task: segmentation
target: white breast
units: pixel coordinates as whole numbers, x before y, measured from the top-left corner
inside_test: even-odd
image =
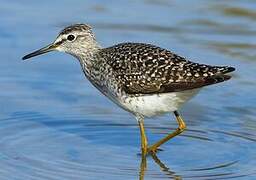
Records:
[[[179,109],[184,103],[190,99],[195,95],[198,93],[199,89],[193,89],[195,90],[190,90],[179,92],[166,93],[150,95],[145,95],[137,97],[129,97],[124,100],[124,102],[121,102],[122,106],[127,110],[135,114],[139,114],[148,117],[150,117],[163,114],[168,112],[172,112]]]

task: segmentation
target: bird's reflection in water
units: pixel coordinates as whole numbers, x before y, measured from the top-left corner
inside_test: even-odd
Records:
[[[139,175],[139,180],[144,180],[144,178],[147,168],[147,157],[150,156],[151,156],[154,162],[160,167],[161,171],[165,173],[168,176],[176,180],[181,180],[182,178],[181,176],[176,174],[175,172],[170,170],[171,169],[167,167],[158,157],[155,153],[150,153],[148,156],[142,155],[141,156],[140,170]]]
[[[150,157],[151,157],[154,162],[160,167],[160,169],[168,179],[169,178],[176,180],[181,180],[183,179],[182,176],[173,171],[168,167],[160,160],[156,154],[150,154],[147,156],[141,156],[141,160],[139,176],[139,180],[144,180],[145,175],[147,170],[147,158]],[[212,179],[209,177],[216,176],[220,177],[224,179],[228,178],[232,178],[251,175],[250,173],[248,174],[246,173],[244,174],[226,173],[213,172],[209,174],[203,174],[188,176],[185,177],[188,178],[207,178]],[[188,169],[185,171],[197,172],[201,171],[200,172],[213,170],[217,169],[226,168],[234,165],[238,163],[239,162],[238,160],[234,160],[234,161],[222,163],[213,166],[201,168]]]
[[[147,157],[145,155],[141,155],[140,171],[139,174],[139,180],[144,180],[145,173],[147,168]]]

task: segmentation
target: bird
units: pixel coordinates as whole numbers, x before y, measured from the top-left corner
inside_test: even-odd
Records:
[[[193,62],[166,49],[158,46],[146,43],[130,42],[119,43],[110,47],[102,48],[97,41],[90,25],[89,24],[73,24],[61,30],[54,41],[50,44],[23,57],[22,59],[26,60],[39,55],[54,51],[64,52],[73,56],[79,61],[82,71],[90,82],[104,95],[120,107],[134,115],[139,125],[141,140],[141,153],[145,155],[158,152],[160,146],[181,133],[186,129],[186,123],[178,112],[180,108],[200,91],[203,87],[223,82],[228,80],[233,76],[227,73],[235,71],[235,68],[230,66],[216,66],[197,63]],[[173,113],[177,121],[178,127],[174,132],[170,132],[167,136],[163,138],[151,145],[148,142],[144,125],[144,119],[150,117],[156,117],[167,113]]]

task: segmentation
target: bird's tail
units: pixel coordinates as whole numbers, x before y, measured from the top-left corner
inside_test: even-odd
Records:
[[[215,71],[215,74],[211,76],[210,76],[205,79],[208,84],[213,84],[218,83],[229,80],[233,76],[229,75],[225,75],[228,73],[235,71],[235,68],[234,67],[226,66],[216,66],[212,67],[212,70]]]
[[[218,73],[225,74],[235,71],[235,68],[233,67],[226,66],[222,67],[216,67],[218,72]]]

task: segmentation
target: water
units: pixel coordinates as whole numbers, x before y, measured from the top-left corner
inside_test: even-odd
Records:
[[[255,95],[256,87],[255,64],[256,6],[253,1],[245,0],[213,1],[194,0],[182,1],[153,0],[135,1],[66,1],[35,1],[1,0],[0,13],[1,66],[0,77],[0,179],[17,180],[30,179],[36,180],[49,179],[54,180],[91,179],[158,179],[256,179],[256,128]],[[231,65],[237,68],[234,78],[228,82],[206,88],[180,111],[189,126],[185,133],[162,146],[163,151],[159,152],[156,157],[149,156],[141,161],[139,131],[135,119],[102,96],[83,76],[78,63],[72,57],[59,53],[51,53],[26,62],[21,61],[22,56],[51,42],[62,27],[75,22],[87,22],[93,26],[99,42],[104,46],[126,41],[153,43],[171,50],[194,61],[220,65]],[[173,116],[167,115],[146,121],[146,130],[150,142],[156,141],[177,127]],[[146,160],[147,168],[143,167]]]

